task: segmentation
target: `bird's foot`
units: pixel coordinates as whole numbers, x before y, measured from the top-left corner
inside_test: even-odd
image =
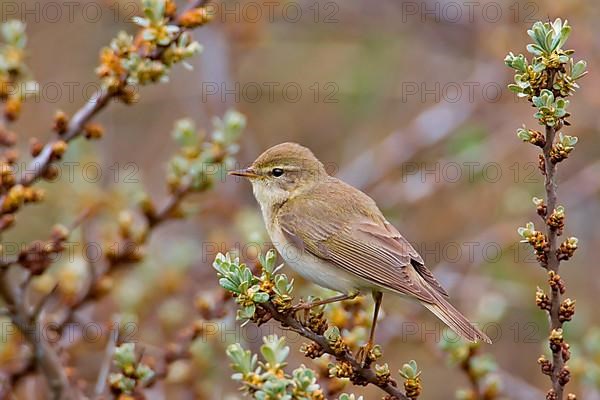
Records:
[[[318,306],[329,304],[342,301],[356,298],[360,292],[356,291],[348,294],[344,294],[321,300],[322,299],[316,299],[310,302],[304,302],[304,300],[300,299],[299,303],[291,308],[293,312],[300,310],[309,310]]]
[[[320,305],[321,304],[313,304],[316,302],[306,302],[302,299],[300,299],[298,304],[294,305],[290,308],[291,313],[296,316],[300,311],[300,317],[303,321],[307,321],[309,317],[311,310],[316,307]]]
[[[298,304],[292,306],[291,309],[292,312],[296,312],[302,310],[307,311],[321,304],[315,304],[315,302],[306,302],[302,299],[300,299]]]
[[[380,345],[374,345],[374,343],[369,341],[363,346],[359,348],[357,353],[356,358],[359,364],[364,368],[369,368],[373,362],[377,360],[381,355]]]

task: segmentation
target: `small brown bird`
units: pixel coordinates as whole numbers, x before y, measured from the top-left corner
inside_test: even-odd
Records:
[[[257,158],[249,168],[229,173],[250,179],[255,197],[260,205],[267,230],[275,247],[289,266],[305,278],[319,285],[343,293],[332,298],[303,304],[298,308],[307,308],[352,298],[362,293],[372,292],[375,302],[374,316],[366,352],[372,348],[378,311],[384,292],[416,299],[458,334],[470,341],[482,340],[491,344],[490,339],[472,324],[446,300],[447,293],[424,264],[423,259],[405,238],[385,218],[373,200],[361,191],[334,177],[328,175],[323,165],[310,150],[295,143],[282,143],[267,150]]]

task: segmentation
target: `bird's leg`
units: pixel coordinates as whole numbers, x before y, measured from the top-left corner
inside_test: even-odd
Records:
[[[359,295],[358,291],[354,292],[351,292],[347,294],[343,294],[331,297],[331,298],[320,300],[315,301],[306,303],[302,302],[292,307],[292,311],[304,310],[308,310],[315,307],[336,302],[353,299]]]
[[[373,290],[372,294],[375,302],[372,324],[370,331],[369,339],[366,345],[360,348],[357,357],[364,367],[368,363],[370,355],[371,350],[373,349],[374,343],[375,330],[383,295],[383,293],[378,291]]]

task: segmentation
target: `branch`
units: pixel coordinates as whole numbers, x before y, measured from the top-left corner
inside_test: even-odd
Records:
[[[332,347],[327,339],[322,335],[316,333],[305,326],[290,313],[281,313],[273,303],[269,301],[260,305],[268,312],[270,317],[281,323],[282,327],[290,330],[314,342],[319,345],[323,352],[333,356],[339,361],[349,364],[356,375],[356,381],[366,384],[371,384],[376,386],[390,395],[399,400],[410,400],[396,386],[395,381],[387,382],[382,382],[371,368],[364,367],[347,349],[337,350]]]
[[[176,217],[176,211],[180,205],[182,200],[186,195],[190,193],[191,189],[189,184],[185,184],[177,189],[172,194],[167,201],[163,207],[159,212],[155,213],[149,212],[145,214],[147,221],[149,229],[152,229],[173,218]]]
[[[567,108],[570,102],[566,98],[574,93],[579,86],[576,81],[587,73],[585,61],[581,60],[575,63],[572,55],[574,51],[562,49],[572,29],[567,22],[557,18],[554,22],[536,22],[528,33],[535,42],[527,47],[528,51],[533,54],[532,64],[520,53],[517,57],[511,52],[505,59],[506,65],[516,70],[515,81],[509,88],[523,97],[527,97],[537,110],[534,116],[545,129],[544,133],[523,127],[516,132],[519,138],[542,149],[539,159],[539,166],[545,181],[545,199],[533,198],[538,215],[543,219],[545,227],[544,231],[537,230],[531,221],[524,227],[519,228],[519,234],[533,247],[539,264],[548,271],[548,282],[551,292],[549,297],[539,286],[536,292],[536,305],[548,313],[550,326],[549,345],[552,355],[552,362],[542,355],[538,360],[542,373],[549,376],[553,386],[545,397],[549,400],[563,400],[564,386],[570,381],[570,372],[566,364],[570,357],[569,345],[563,338],[563,322],[571,320],[575,310],[575,302],[569,298],[562,300],[562,296],[565,292],[565,284],[558,273],[561,261],[570,259],[577,248],[577,239],[572,236],[559,245],[557,239],[563,233],[565,222],[565,208],[557,204],[556,165],[567,158],[577,142],[576,137],[556,133],[562,128],[569,125]],[[568,393],[567,400],[573,400],[577,397],[572,393]],[[525,82],[520,87],[518,82]]]
[[[33,361],[40,369],[42,373],[46,376],[52,399],[60,399],[71,398],[71,393],[69,393],[69,381],[58,354],[42,334],[43,330],[39,327],[39,319],[29,312],[25,303],[25,295],[22,286],[11,284],[7,278],[8,270],[2,270],[0,273],[0,294],[6,302],[11,312],[11,320],[21,332],[33,349]]]
[[[543,154],[545,169],[544,177],[545,181],[545,194],[547,209],[550,212],[556,208],[557,202],[557,186],[555,178],[556,166],[552,161],[550,155],[557,130],[553,127],[546,126],[546,144],[543,149]],[[549,254],[547,267],[548,271],[553,271],[556,275],[559,272],[560,262],[556,256],[557,244],[557,232],[550,225],[546,224],[546,235],[548,242],[548,252]],[[560,374],[564,366],[563,356],[561,351],[553,351],[552,371],[550,377],[552,382],[552,386],[559,400],[563,398],[563,385],[560,384]],[[550,310],[548,310],[551,331],[562,329],[562,323],[559,319],[559,315],[561,302],[561,294],[558,288],[552,288],[550,296]],[[553,80],[552,75],[549,84],[551,87]]]
[[[26,173],[18,179],[17,183],[26,187],[31,185],[36,181],[41,178],[48,169],[55,158],[55,146],[61,142],[68,142],[82,135],[85,126],[96,114],[106,107],[111,99],[118,97],[123,93],[119,90],[110,90],[103,87],[94,94],[88,102],[75,113],[64,131],[44,145],[40,152],[30,163],[26,169]],[[156,53],[151,55],[151,59],[158,59],[162,56],[172,43],[176,43],[184,32],[189,29],[182,25],[182,18],[188,13],[205,5],[209,1],[205,0],[195,0],[189,4],[183,12],[177,17],[171,17],[169,20],[182,29],[179,32],[168,45],[161,46],[157,49]],[[122,83],[127,81],[128,73],[120,79]],[[3,204],[7,195],[3,195],[0,199],[0,204]],[[146,50],[142,48],[138,51],[142,52]]]
[[[80,136],[85,125],[101,110],[108,104],[109,100],[118,93],[111,93],[105,89],[101,89],[95,93],[89,101],[75,113],[69,123],[65,133],[48,142],[43,148],[40,154],[32,160],[26,170],[26,174],[19,179],[18,183],[24,186],[29,186],[41,177],[50,165],[53,159],[53,151],[55,144],[61,141],[68,142]],[[0,202],[4,199],[0,197]]]

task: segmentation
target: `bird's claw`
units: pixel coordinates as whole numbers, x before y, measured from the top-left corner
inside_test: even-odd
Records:
[[[374,347],[373,343],[369,342],[359,348],[357,352],[356,360],[360,364],[362,368],[368,368],[375,359],[374,355],[372,353]]]
[[[298,304],[295,305],[291,307],[291,311],[295,313],[296,312],[302,310],[306,311],[312,309],[310,308],[314,307],[313,303],[309,302],[305,302],[305,301],[301,299]]]

